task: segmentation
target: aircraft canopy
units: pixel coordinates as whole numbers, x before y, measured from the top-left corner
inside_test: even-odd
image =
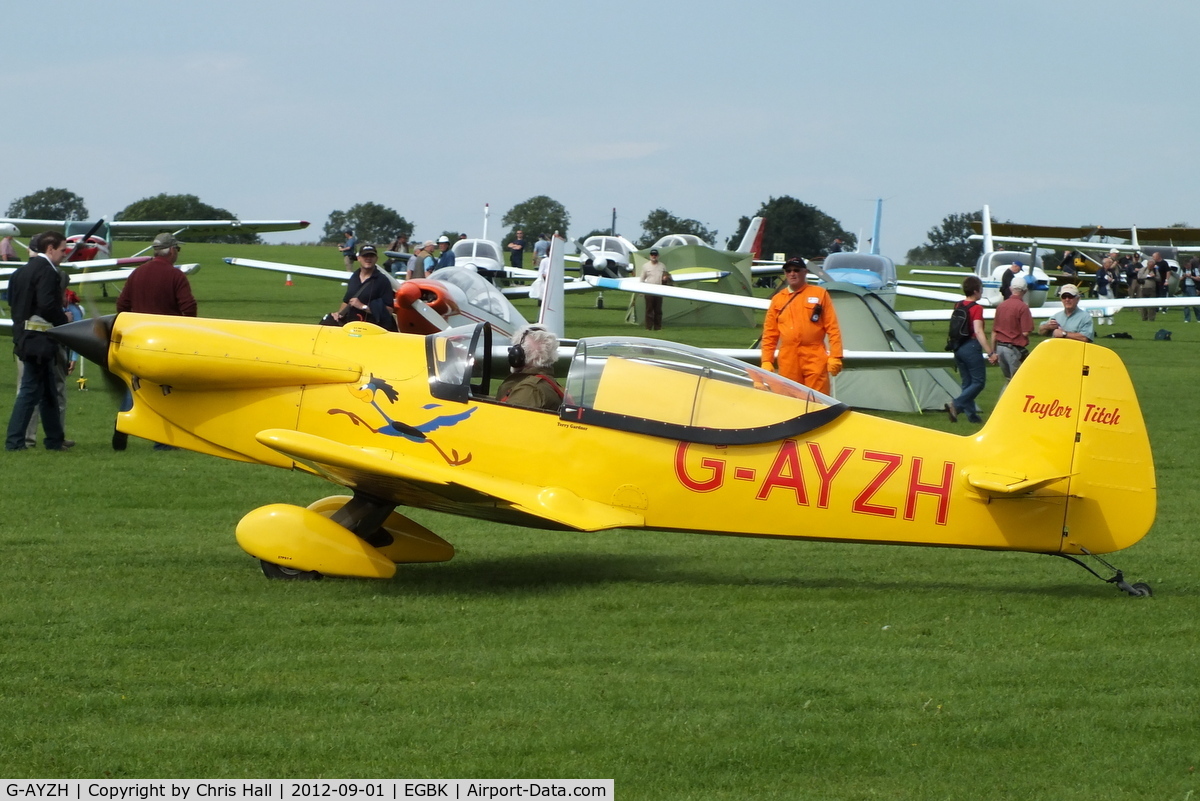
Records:
[[[870,290],[876,290],[896,284],[897,278],[894,262],[890,259],[881,255],[847,252],[837,252],[829,255],[824,261],[823,269],[834,280],[854,284]]]
[[[837,400],[746,363],[681,344],[631,337],[602,337],[579,340],[566,383],[566,400],[560,416],[566,420],[703,444],[747,444],[777,440],[817,428],[835,419],[849,408]]]
[[[455,243],[452,247],[452,251],[457,259],[488,259],[497,262],[501,261],[501,256],[494,243],[486,240],[474,239],[467,239]]]
[[[504,330],[513,330],[524,322],[515,308],[499,289],[477,273],[469,269],[457,266],[438,269],[433,273],[433,277],[440,281],[454,286],[461,290],[465,297],[468,305],[499,319]]]
[[[671,234],[663,236],[650,247],[657,249],[662,248],[689,245],[710,247],[707,242],[697,236],[689,234]]]
[[[585,338],[578,342],[565,385],[565,399],[558,415],[566,421],[700,444],[731,445],[770,442],[803,434],[835,420],[850,408],[833,398],[769,372],[725,356],[678,343],[630,337]],[[490,331],[482,323],[445,330],[425,337],[431,393],[440,399],[464,402],[487,395],[493,373]]]
[[[619,238],[607,236],[594,236],[586,239],[583,244],[590,250],[623,254],[627,258],[629,254],[629,249]]]

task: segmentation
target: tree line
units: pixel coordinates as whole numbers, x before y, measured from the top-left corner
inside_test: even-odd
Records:
[[[837,220],[812,205],[787,195],[767,198],[753,214],[739,218],[733,234],[722,243],[727,249],[738,246],[753,216],[762,216],[766,221],[761,256],[780,254],[809,258],[824,255],[835,238],[842,239],[846,249],[855,249],[858,239]],[[906,253],[907,264],[974,265],[982,251],[981,243],[968,239],[974,232],[970,224],[982,220],[982,211],[949,214],[927,233],[927,241]],[[353,229],[360,241],[387,245],[401,234],[412,237],[415,225],[394,209],[373,201],[331,212],[320,242],[341,244],[345,228]],[[514,241],[517,229],[531,242],[541,234],[567,236],[571,217],[563,204],[543,194],[514,205],[501,218],[506,230],[501,245]],[[231,211],[204,203],[196,195],[164,193],[132,202],[113,217],[117,220],[167,220],[238,219]],[[89,212],[83,198],[65,188],[47,188],[13,200],[6,211],[8,217],[55,220],[88,220]],[[667,234],[693,234],[712,246],[717,244],[719,232],[694,219],[678,216],[663,208],[656,208],[640,222],[641,234],[634,244],[643,249]],[[191,236],[192,241],[244,244],[262,243],[257,233],[239,232],[205,237]],[[579,238],[614,233],[608,228],[595,228]],[[456,241],[460,232],[445,230],[441,233]]]
[[[741,217],[733,234],[723,243],[726,248],[737,247],[754,216],[762,216],[767,220],[762,249],[764,254],[781,253],[809,258],[824,254],[835,238],[841,238],[848,248],[855,248],[856,238],[837,221],[814,206],[788,196],[771,197],[752,215]],[[380,243],[390,242],[399,234],[412,235],[414,225],[395,210],[374,202],[356,204],[347,210],[334,210],[324,228],[322,243],[340,243],[347,228],[352,229],[360,241]],[[563,204],[545,195],[538,195],[515,205],[503,215],[501,223],[506,229],[501,241],[502,246],[514,241],[518,230],[522,231],[527,241],[556,232],[565,237],[569,235],[570,215]],[[641,234],[634,242],[640,248],[645,248],[667,234],[693,234],[710,245],[717,245],[719,232],[694,219],[677,216],[663,207],[649,212],[640,223]],[[617,233],[608,228],[596,228],[580,236],[581,240],[591,236]],[[442,232],[454,239],[458,233]]]

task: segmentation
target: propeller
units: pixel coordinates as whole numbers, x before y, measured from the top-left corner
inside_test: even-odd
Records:
[[[67,256],[67,261],[73,255],[76,249],[87,245],[92,236],[96,234],[97,231],[101,229],[105,221],[101,216],[96,222],[87,232],[71,249]]]
[[[94,316],[90,318],[55,327],[47,331],[47,335],[65,347],[76,352],[99,366],[107,387],[115,398],[123,398],[126,392],[125,383],[108,369],[108,354],[111,341],[113,325],[117,315],[113,314],[100,317]]]
[[[431,307],[422,297],[423,293],[420,287],[414,282],[409,281],[402,284],[395,297],[395,304],[399,307],[413,310],[437,330],[445,330],[450,327],[444,317]]]
[[[96,363],[103,371],[119,383],[124,391],[125,383],[108,371],[108,346],[113,340],[113,324],[116,319],[116,314],[107,314],[102,317],[96,317],[56,326],[46,332],[48,336],[65,347],[74,351],[88,361]]]

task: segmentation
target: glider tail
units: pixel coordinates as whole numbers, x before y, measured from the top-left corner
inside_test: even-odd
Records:
[[[764,218],[756,215],[751,221],[742,239],[735,252],[747,252],[752,253],[755,259],[761,258],[762,239],[764,231]]]
[[[556,231],[551,238],[551,247],[549,255],[549,273],[545,280],[538,322],[561,339],[565,337],[565,293],[564,289],[565,275],[565,240]]]
[[[870,250],[870,255],[880,255],[880,250],[879,240],[881,224],[882,208],[883,199],[879,197],[876,201],[876,207],[874,219]]]
[[[987,466],[971,470],[967,480],[989,500],[1023,497],[1046,501],[1066,498],[1063,535],[1059,550],[1064,553],[1109,553],[1140,541],[1154,521],[1156,506],[1156,481],[1149,439],[1132,382],[1117,353],[1102,346],[1070,340],[1051,340],[1038,345],[1017,372],[979,436],[988,455]]]

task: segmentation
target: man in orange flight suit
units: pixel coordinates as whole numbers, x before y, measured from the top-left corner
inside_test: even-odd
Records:
[[[778,374],[826,394],[831,394],[830,376],[841,372],[843,351],[841,335],[832,299],[824,288],[807,284],[807,266],[802,259],[793,256],[783,267],[787,285],[772,298],[766,315],[761,343],[763,368],[774,372],[778,345]],[[828,352],[825,345],[826,336],[829,342]]]

